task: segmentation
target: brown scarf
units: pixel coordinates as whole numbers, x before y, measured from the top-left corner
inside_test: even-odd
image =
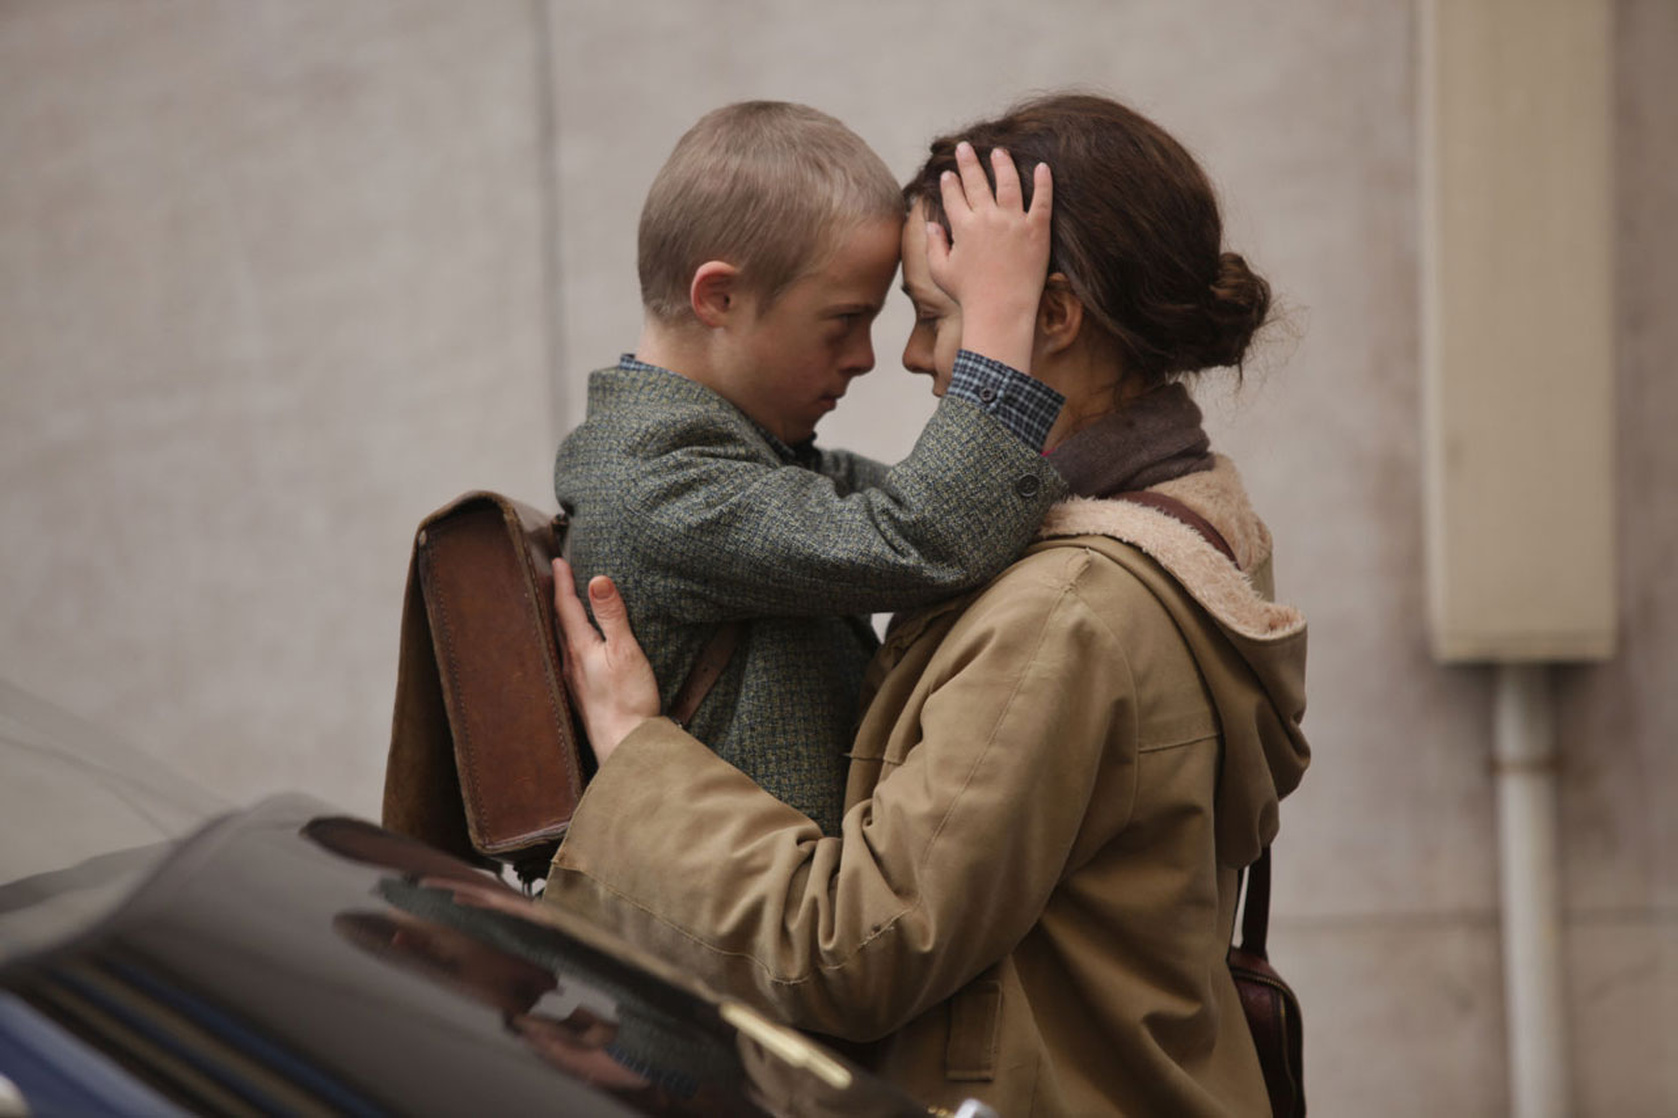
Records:
[[[1209,439],[1202,428],[1202,413],[1182,383],[1169,383],[1130,400],[1122,409],[1103,417],[1066,439],[1047,456],[1076,496],[1103,498],[1148,487],[1213,467]]]

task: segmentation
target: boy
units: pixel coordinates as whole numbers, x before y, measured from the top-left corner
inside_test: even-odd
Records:
[[[892,469],[844,451],[816,451],[813,431],[853,379],[873,367],[870,331],[896,270],[905,209],[897,185],[877,155],[839,121],[801,105],[749,101],[709,113],[682,137],[650,189],[641,217],[638,259],[645,317],[637,352],[590,376],[586,421],[561,444],[555,467],[556,497],[572,513],[571,562],[581,589],[592,574],[612,575],[631,607],[631,622],[654,667],[667,709],[720,626],[742,622],[740,635],[719,678],[691,719],[690,731],[771,793],[836,834],[862,674],[877,644],[864,614],[904,609],[980,585],[1015,559],[1065,485],[1040,452],[1063,401],[1057,392],[988,356],[961,352],[948,390],[909,458]],[[1013,298],[963,306],[964,321],[983,325],[1037,298]],[[811,743],[794,754],[780,743]]]

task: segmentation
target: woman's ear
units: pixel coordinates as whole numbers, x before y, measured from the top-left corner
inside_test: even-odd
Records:
[[[1054,355],[1067,349],[1076,341],[1081,331],[1083,312],[1082,303],[1073,292],[1064,274],[1056,272],[1047,278],[1039,306],[1036,327],[1036,353],[1043,356]]]
[[[739,268],[722,261],[712,260],[700,265],[695,271],[690,287],[690,305],[694,314],[703,325],[714,328],[724,326],[740,305]]]

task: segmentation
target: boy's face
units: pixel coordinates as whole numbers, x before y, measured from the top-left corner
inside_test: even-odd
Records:
[[[894,219],[872,220],[836,234],[836,243],[821,266],[794,281],[770,307],[761,310],[756,295],[745,295],[743,327],[733,337],[728,360],[735,404],[786,443],[795,444],[811,437],[820,419],[833,409],[853,378],[874,367],[870,328],[885,299],[898,264],[901,223]]]

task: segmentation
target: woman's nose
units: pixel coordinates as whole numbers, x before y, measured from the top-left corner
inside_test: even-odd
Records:
[[[902,363],[906,369],[914,373],[928,375],[935,375],[935,371],[931,358],[931,348],[919,336],[919,331],[915,331],[910,336],[905,346],[902,356]]]

